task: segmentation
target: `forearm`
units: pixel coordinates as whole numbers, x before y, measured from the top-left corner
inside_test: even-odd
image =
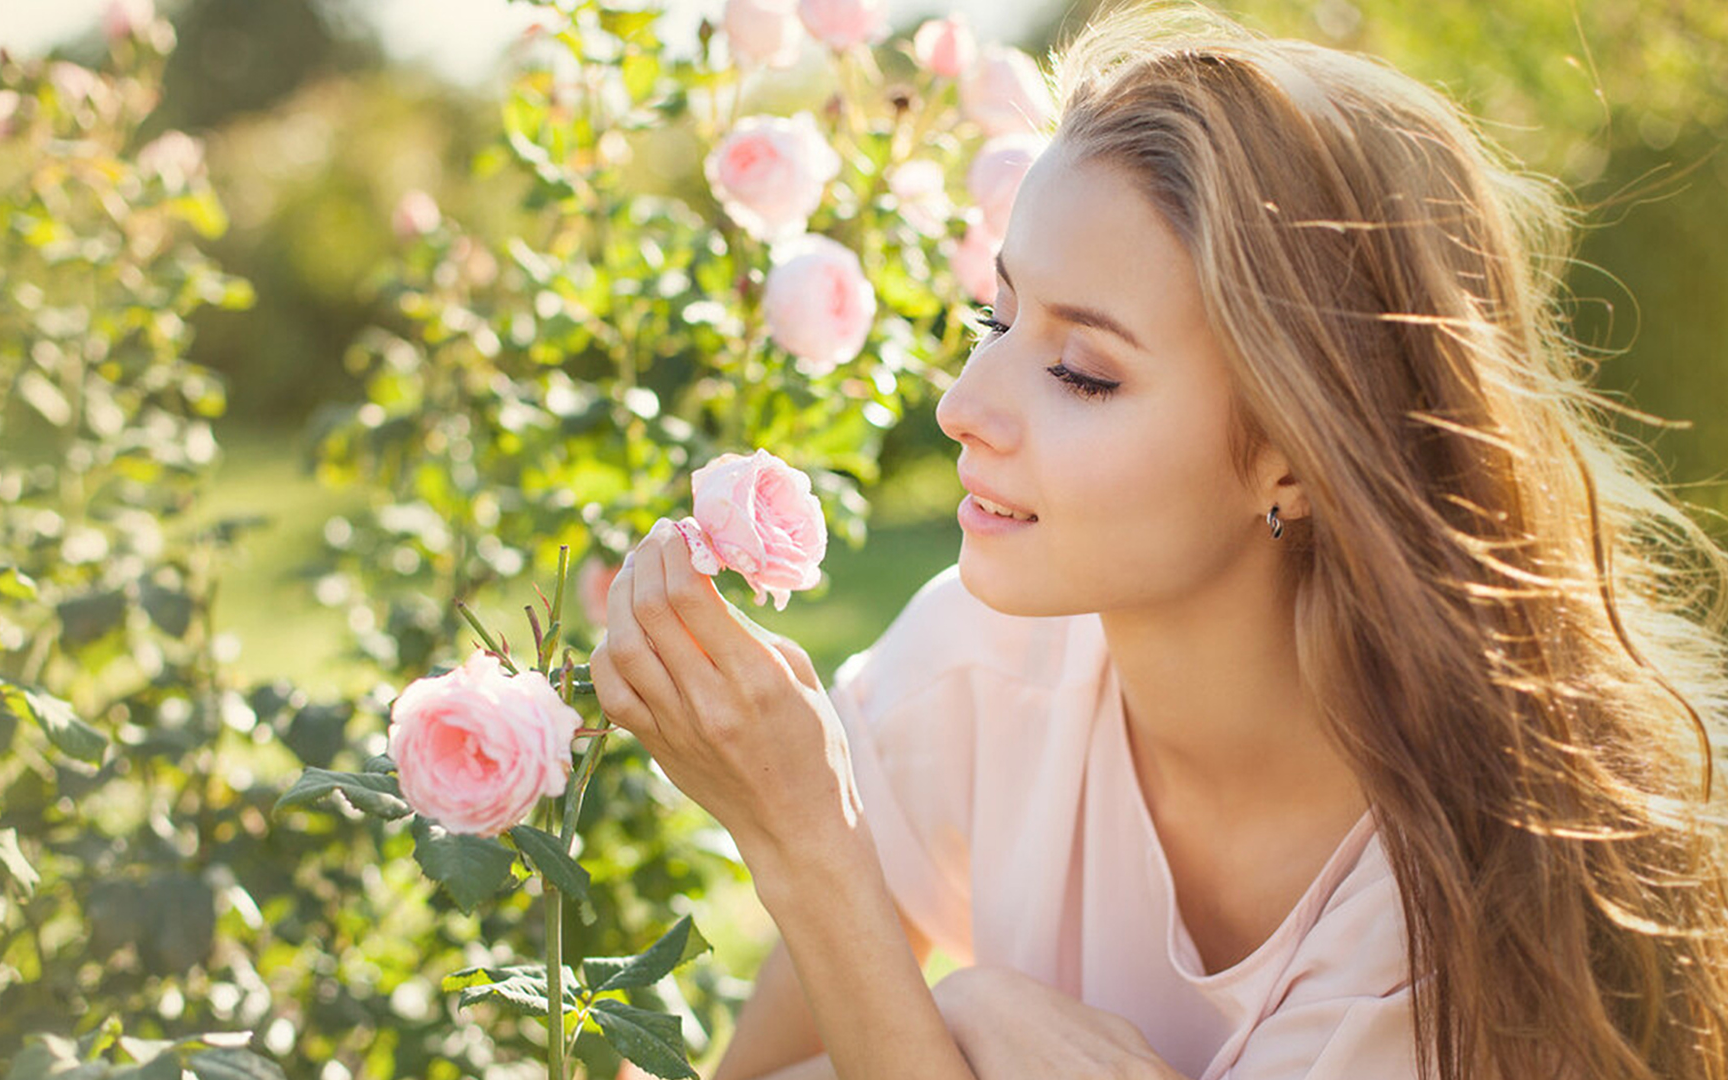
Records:
[[[925,1080],[975,1080],[931,994],[887,888],[868,832],[861,819],[828,841],[802,844],[794,851],[777,850],[749,859],[761,898],[777,924],[835,1074],[853,1080],[917,1076]]]

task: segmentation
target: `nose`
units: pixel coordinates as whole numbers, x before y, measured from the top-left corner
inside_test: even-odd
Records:
[[[987,353],[1000,350],[1004,342],[997,340],[974,350],[959,375],[939,399],[936,409],[937,424],[946,436],[966,447],[986,447],[1001,453],[1011,449],[1017,437],[1018,423],[1003,404],[1005,398],[1000,358],[986,357]]]

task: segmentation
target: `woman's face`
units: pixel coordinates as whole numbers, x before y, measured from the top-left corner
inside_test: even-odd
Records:
[[[1052,615],[1181,604],[1242,571],[1253,544],[1270,544],[1265,516],[1271,501],[1238,481],[1229,460],[1229,390],[1223,349],[1208,324],[1193,264],[1175,233],[1122,170],[1096,161],[1075,161],[1058,142],[1034,164],[1018,194],[1000,257],[994,323],[936,409],[942,431],[962,445],[957,471],[971,494],[961,505],[960,576],[970,592],[998,611],[1018,615]],[[1037,516],[1024,523],[989,516],[974,500],[979,496]]]

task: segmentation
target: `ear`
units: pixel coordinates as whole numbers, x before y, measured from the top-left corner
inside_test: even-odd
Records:
[[[1279,518],[1289,521],[1307,517],[1312,512],[1303,486],[1293,473],[1288,460],[1282,452],[1267,447],[1262,449],[1254,469],[1254,490],[1260,494],[1259,512],[1263,514],[1275,504],[1279,507]]]

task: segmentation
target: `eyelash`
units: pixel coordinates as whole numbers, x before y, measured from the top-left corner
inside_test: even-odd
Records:
[[[1087,398],[1106,398],[1121,384],[1094,379],[1075,372],[1059,362],[1044,369],[1060,380],[1070,385],[1075,393]],[[1010,327],[993,317],[993,309],[987,305],[980,305],[976,319],[977,326],[988,332],[983,337],[1005,333]]]

